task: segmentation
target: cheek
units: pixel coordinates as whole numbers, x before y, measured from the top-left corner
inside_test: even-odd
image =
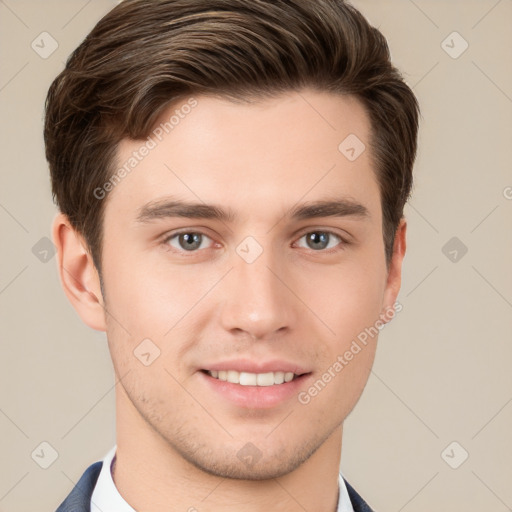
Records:
[[[367,382],[375,356],[378,334],[375,325],[381,311],[383,289],[381,284],[382,274],[363,267],[348,265],[337,272],[327,272],[317,273],[314,287],[305,280],[302,295],[309,298],[308,304],[321,319],[318,329],[324,332],[321,359],[315,381],[299,395],[299,402],[308,408],[319,425],[331,423],[333,415],[340,421],[347,416],[359,399]]]
[[[207,303],[205,295],[212,289],[219,280],[218,272],[205,269],[199,272],[199,266],[189,265],[172,266],[161,261],[148,264],[141,259],[121,257],[116,259],[113,254],[111,260],[114,264],[105,267],[105,287],[107,296],[108,324],[107,330],[111,354],[120,375],[130,367],[137,371],[144,370],[143,365],[136,357],[149,353],[151,372],[158,372],[160,365],[171,368],[176,377],[184,378],[187,374],[187,366],[190,362],[189,353],[193,352],[197,337],[193,335],[205,328],[210,316],[205,308]],[[169,375],[165,372],[156,379],[169,380]]]
[[[207,276],[203,279],[198,276],[197,267],[182,265],[174,267],[142,261],[143,255],[140,260],[125,258],[116,258],[111,254],[113,264],[105,266],[105,285],[107,292],[108,307],[109,311],[130,333],[150,337],[162,337],[190,311],[209,287]]]
[[[311,272],[307,273],[307,277],[302,281],[300,296],[307,305],[315,312],[325,325],[326,340],[333,339],[333,345],[340,349],[367,327],[374,325],[381,311],[384,290],[383,283],[383,274],[377,263],[366,266],[359,262],[355,264],[343,264],[333,267],[317,268],[313,277]]]

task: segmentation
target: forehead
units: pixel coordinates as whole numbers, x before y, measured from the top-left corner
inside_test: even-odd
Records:
[[[381,203],[369,148],[370,124],[364,108],[356,98],[306,90],[248,103],[236,103],[221,98],[201,95],[183,100],[170,106],[158,120],[148,139],[120,141],[117,154],[117,168],[126,170],[110,192],[106,211],[135,218],[146,204],[171,195],[199,202],[226,205],[242,219],[256,215],[269,217],[295,204],[329,196],[348,197],[366,205],[369,211],[378,209]]]

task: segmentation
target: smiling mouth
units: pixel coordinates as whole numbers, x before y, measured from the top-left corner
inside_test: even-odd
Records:
[[[239,372],[235,370],[200,370],[204,373],[216,379],[234,384],[238,384],[244,386],[258,386],[262,387],[285,384],[299,378],[303,375],[309,375],[307,374],[295,374],[292,372],[287,372],[281,371],[261,373]]]

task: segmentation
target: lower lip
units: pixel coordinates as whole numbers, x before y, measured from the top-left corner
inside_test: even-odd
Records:
[[[202,371],[199,371],[200,376],[210,388],[223,397],[236,405],[240,407],[255,409],[261,409],[272,408],[289,399],[297,396],[300,390],[304,385],[305,380],[311,376],[311,373],[305,374],[289,382],[277,385],[267,386],[245,386],[224,381],[214,378]]]

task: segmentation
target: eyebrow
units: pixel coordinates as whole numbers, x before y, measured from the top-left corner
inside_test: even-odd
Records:
[[[177,200],[159,200],[149,202],[140,208],[136,220],[140,223],[146,223],[157,220],[167,218],[181,217],[195,219],[211,219],[233,224],[237,217],[236,213],[231,209],[226,209],[217,205],[201,203],[194,203]],[[303,204],[293,207],[286,216],[296,220],[304,220],[322,217],[354,217],[363,219],[370,218],[369,210],[363,205],[351,199],[342,199],[333,200],[320,200]]]

